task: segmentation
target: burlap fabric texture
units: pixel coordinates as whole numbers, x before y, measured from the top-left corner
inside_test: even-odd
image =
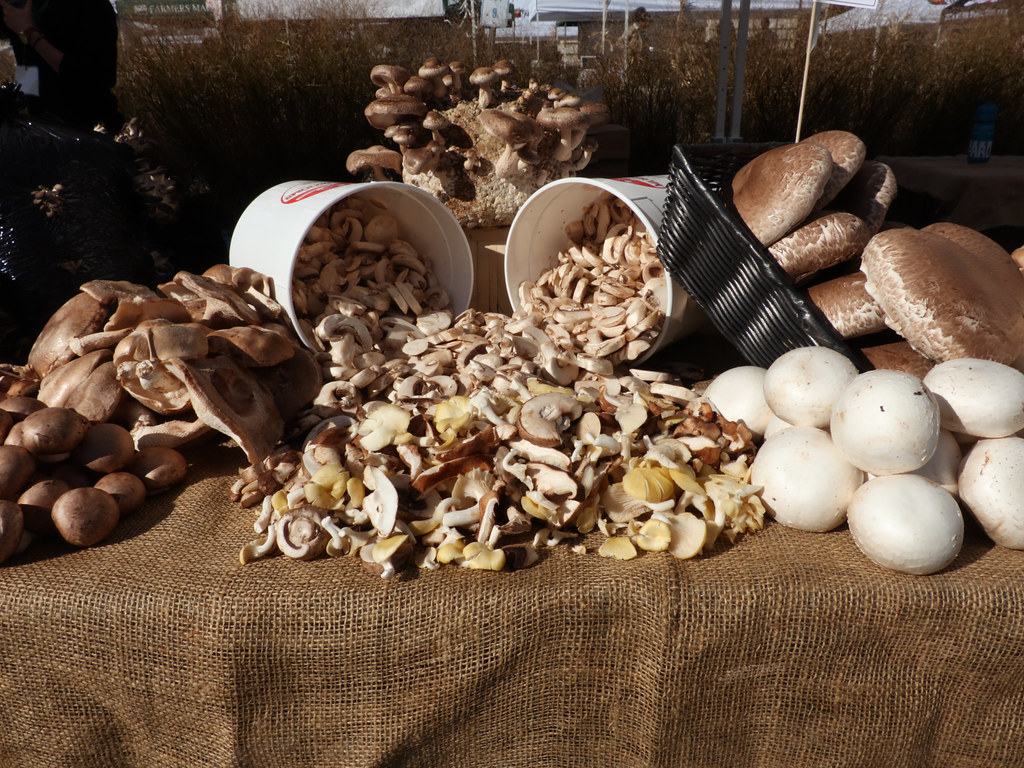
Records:
[[[661,554],[626,563],[559,551],[533,569],[511,575],[450,569],[404,582],[383,582],[347,559],[299,563],[280,558],[240,568],[237,548],[251,533],[252,515],[228,504],[225,493],[241,454],[217,448],[193,456],[193,485],[155,500],[121,526],[111,543],[87,551],[37,547],[0,571],[0,766],[214,766],[635,767],[660,766],[869,766],[967,768],[1024,766],[1024,553],[993,548],[974,533],[955,567],[936,577],[912,578],[881,571],[858,555],[847,532],[807,535],[774,526],[719,554],[683,563]]]

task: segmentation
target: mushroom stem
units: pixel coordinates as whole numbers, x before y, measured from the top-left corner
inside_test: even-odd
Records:
[[[480,87],[478,99],[478,103],[481,109],[488,109],[494,106],[498,102],[492,90],[490,85],[484,85]]]
[[[554,151],[552,156],[555,161],[560,162],[567,162],[571,160],[572,154],[574,147],[572,143],[572,130],[566,127],[559,129],[559,137],[560,141],[558,146]]]

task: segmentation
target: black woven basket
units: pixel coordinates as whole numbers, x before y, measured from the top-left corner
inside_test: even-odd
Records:
[[[751,364],[767,367],[786,351],[812,345],[832,348],[850,359],[862,371],[873,368],[864,355],[846,342],[810,301],[806,292],[795,286],[731,206],[731,181],[736,172],[753,158],[776,144],[711,144],[674,147],[668,197],[658,245],[659,256],[672,278],[682,285],[715,326]]]

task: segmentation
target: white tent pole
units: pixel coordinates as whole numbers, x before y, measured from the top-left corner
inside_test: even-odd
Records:
[[[745,66],[747,51],[748,34],[750,17],[750,0],[741,0],[738,23],[737,38],[734,69],[732,106],[730,120],[730,140],[740,140],[742,108],[744,93]]]
[[[608,0],[603,0],[602,7],[601,30],[601,53],[604,54],[606,50],[607,22],[608,8]]]
[[[731,16],[732,0],[721,0],[721,11],[719,23],[719,59],[717,85],[715,141],[724,141],[725,137],[727,97],[728,87],[730,42],[731,42]]]
[[[799,142],[801,137],[809,73],[810,62],[815,29],[817,24],[819,4],[818,0],[813,0],[805,55],[805,59],[798,111],[795,142]]]

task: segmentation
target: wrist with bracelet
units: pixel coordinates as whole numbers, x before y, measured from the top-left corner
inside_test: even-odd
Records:
[[[20,35],[22,42],[29,47],[34,49],[40,40],[44,39],[44,34],[37,28],[33,26],[30,26],[23,31]]]

